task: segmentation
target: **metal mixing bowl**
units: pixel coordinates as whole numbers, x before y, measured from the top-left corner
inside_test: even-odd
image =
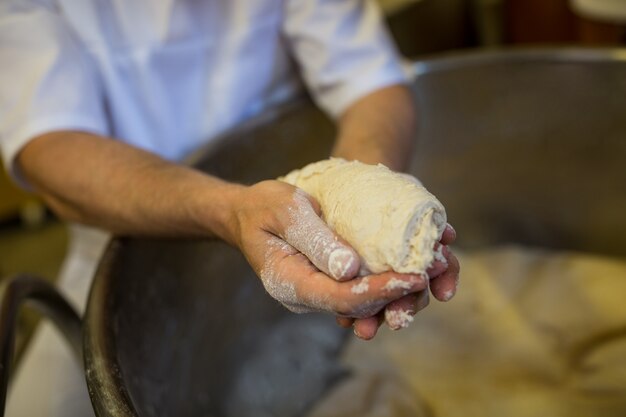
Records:
[[[601,50],[558,49],[481,52],[448,55],[415,64],[415,96],[419,104],[419,132],[412,170],[444,204],[459,234],[458,245],[467,248],[492,246],[508,242],[626,256],[626,49]],[[343,373],[336,359],[346,338],[328,316],[290,314],[268,296],[240,253],[219,241],[118,238],[111,243],[96,274],[84,323],[83,347],[88,387],[97,416],[226,416],[303,415]],[[327,157],[335,134],[333,124],[308,101],[304,99],[275,110],[216,141],[193,157],[193,164],[202,170],[229,180],[250,183],[278,176],[307,163]]]
[[[525,50],[509,52],[477,52],[443,57],[416,63],[415,95],[420,107],[420,128],[412,171],[446,204],[450,220],[459,232],[459,246],[470,247],[497,245],[505,241],[626,256],[626,50]],[[98,416],[233,415],[232,402],[255,398],[256,406],[268,407],[283,416],[303,413],[342,372],[332,365],[344,339],[328,319],[292,315],[267,296],[242,256],[221,242],[126,239],[117,239],[110,246],[95,278],[87,313],[85,338],[87,379]],[[307,163],[327,157],[335,133],[332,124],[307,100],[288,105],[252,122],[200,152],[193,162],[200,169],[227,179],[247,183],[275,177]],[[288,320],[302,322],[285,328],[279,349],[268,352],[263,340]],[[260,358],[274,365],[249,376],[244,370],[259,365],[250,358]],[[326,339],[300,329],[313,325]],[[315,357],[310,364],[299,356],[299,350]]]

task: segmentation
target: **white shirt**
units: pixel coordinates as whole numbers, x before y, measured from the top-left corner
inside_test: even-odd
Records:
[[[11,168],[15,155],[30,139],[45,132],[62,129],[78,129],[108,135],[176,160],[216,135],[274,103],[287,99],[300,89],[299,71],[319,104],[333,115],[338,115],[355,100],[373,90],[405,80],[385,30],[381,27],[379,14],[373,3],[351,0],[0,0],[0,147],[7,166]],[[78,408],[83,416],[89,407],[89,398],[73,378],[71,358],[51,331],[36,341],[18,374],[8,404],[9,415],[75,415]],[[60,288],[82,312],[95,265],[106,244],[107,234],[79,226],[73,230],[73,241],[60,278]],[[45,378],[41,377],[43,363]]]
[[[406,80],[376,5],[371,1],[341,0],[0,0],[0,146],[7,167],[11,167],[15,154],[34,136],[54,130],[76,129],[111,136],[176,161],[218,134],[269,106],[292,96],[301,88],[300,74],[319,105],[333,116],[337,116],[358,98],[376,89]]]

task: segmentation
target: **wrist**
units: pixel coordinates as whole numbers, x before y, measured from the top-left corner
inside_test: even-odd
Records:
[[[237,246],[238,226],[236,215],[243,192],[248,188],[244,185],[228,182],[214,178],[209,179],[214,183],[209,187],[204,187],[203,192],[199,195],[194,204],[193,215],[202,231],[205,236],[217,237],[234,246]]]
[[[370,94],[353,104],[341,117],[339,121],[339,134],[333,150],[333,156],[338,156],[349,160],[355,159],[368,164],[382,163],[394,171],[401,171],[407,168],[410,161],[416,128],[415,105],[411,93],[406,87],[397,85],[382,89]],[[381,112],[381,107],[387,111]]]

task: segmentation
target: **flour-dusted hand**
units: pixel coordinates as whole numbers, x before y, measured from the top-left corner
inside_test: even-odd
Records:
[[[334,233],[320,217],[320,208],[316,201],[301,190],[288,184],[276,181],[266,181],[241,189],[235,205],[236,209],[230,224],[231,233],[229,240],[240,248],[262,281],[268,293],[293,312],[327,311],[339,316],[363,318],[375,315],[390,303],[412,292],[418,292],[427,288],[429,279],[424,275],[389,272],[355,278],[360,268],[359,258],[354,250]]]
[[[428,275],[432,292],[436,299],[447,301],[455,294],[459,268],[458,262],[447,246],[457,237],[454,229],[446,223],[446,214],[443,205],[415,178],[407,174],[394,172],[382,165],[370,165],[338,158],[332,158],[308,165],[287,175],[282,180],[302,188],[319,201],[324,219],[331,228],[345,239],[359,253],[361,260],[360,274],[389,271]],[[356,335],[365,339],[372,338],[383,321],[393,329],[405,328],[411,323],[415,314],[429,303],[429,290],[418,293],[412,292],[400,299],[392,302],[375,316],[355,319],[340,317],[337,322],[344,327],[354,325]],[[388,289],[405,286],[403,282],[390,281]]]
[[[370,165],[355,161],[347,161],[340,158],[332,158],[308,165],[287,175],[283,180],[302,189],[314,197],[319,203],[326,223],[355,249],[361,257],[361,275],[368,273],[379,273],[391,270],[402,273],[424,274],[434,261],[443,259],[442,252],[433,250],[435,244],[442,236],[446,226],[446,213],[442,204],[414,177],[394,172],[382,165]]]

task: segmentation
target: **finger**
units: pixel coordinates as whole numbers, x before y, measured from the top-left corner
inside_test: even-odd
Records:
[[[339,281],[351,279],[358,273],[360,265],[359,258],[355,251],[329,228],[319,215],[319,206],[314,199],[300,189],[296,189],[294,196],[294,206],[290,208],[290,216],[283,232],[279,234],[290,244],[305,255],[316,267],[326,274]]]
[[[409,294],[399,299],[388,304],[384,311],[384,317],[386,322],[390,329],[397,330],[408,327],[413,320],[414,316],[418,310],[417,305],[419,295],[427,290],[423,290],[418,293]]]
[[[451,252],[448,258],[449,264],[449,269],[438,277],[431,280],[430,285],[431,291],[434,297],[441,301],[449,301],[455,294],[459,278],[460,266],[456,257]]]
[[[334,308],[342,315],[357,318],[363,318],[372,316],[379,312],[386,305],[408,294],[423,290],[428,287],[428,277],[421,275],[398,274],[393,272],[382,273],[354,279],[348,282],[337,283],[337,290]]]
[[[375,337],[376,334],[380,325],[383,322],[381,314],[375,316],[364,318],[356,319],[354,325],[354,332],[356,336],[364,340],[370,340]]]
[[[316,267],[311,262],[305,255],[283,242],[284,247],[269,253],[259,274],[268,293],[292,311],[300,312],[311,311],[319,311],[336,312],[335,307],[337,300],[333,297],[338,290],[337,286],[338,282],[322,272]],[[275,237],[273,238],[279,241],[281,240]],[[350,315],[341,314],[345,317]]]
[[[416,305],[417,311],[418,312],[424,309],[429,305],[430,299],[430,295],[428,290],[425,290],[417,294],[417,301]]]
[[[300,275],[309,276],[319,271],[310,263],[306,257],[284,241],[274,236],[265,239],[267,246],[265,253],[264,260],[260,262],[253,257],[249,258],[250,263],[256,266],[256,270],[261,280],[266,291],[275,299],[293,311],[297,311],[298,306],[302,305],[297,295],[294,281],[292,277]]]
[[[449,224],[447,224],[442,235],[442,237],[440,241],[442,245],[451,245],[456,239],[457,235],[455,229]]]
[[[352,327],[354,323],[354,319],[346,317],[335,317],[336,321],[339,326],[344,328],[348,328]]]
[[[428,275],[431,279],[440,275],[448,269],[448,262],[447,258],[449,255],[449,251],[447,247],[439,243],[435,243],[434,248],[434,259],[430,267],[426,271]]]
[[[261,273],[264,284],[270,294],[289,308],[300,311],[327,311],[344,317],[363,318],[372,316],[379,312],[385,305],[407,294],[423,290],[428,287],[428,280],[427,276],[401,274],[389,272],[357,278],[347,282],[337,282],[318,270],[302,253],[280,249],[274,252]]]

